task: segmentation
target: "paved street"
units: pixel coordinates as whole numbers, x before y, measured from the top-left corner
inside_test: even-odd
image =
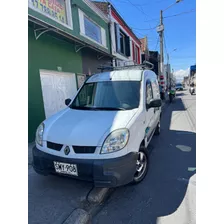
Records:
[[[60,224],[65,222],[65,221],[74,210],[81,207],[81,203],[88,193],[92,188],[92,183],[84,182],[67,178],[51,176],[43,176],[36,174],[31,165],[29,165],[28,173],[29,177],[28,179],[29,183],[28,187],[29,191],[28,195],[29,201],[29,210],[28,212],[29,224]]]
[[[195,120],[196,114],[196,95],[191,96],[188,90],[181,92],[177,92],[177,97],[173,103],[165,108],[162,120],[161,135],[158,137],[154,137],[149,147],[151,152],[150,161],[150,168],[145,180],[138,185],[134,186],[125,186],[117,188],[111,196],[102,207],[100,211],[94,218],[93,223],[96,224],[124,223],[171,224],[191,224],[196,223],[195,214],[196,169],[196,124]]]

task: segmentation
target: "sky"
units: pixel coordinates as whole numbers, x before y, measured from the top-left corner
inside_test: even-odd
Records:
[[[189,74],[189,66],[196,64],[196,0],[183,0],[163,12],[165,29],[164,33],[165,37],[164,52],[164,62],[167,63],[167,54],[169,54],[169,59],[171,66],[174,70],[176,76],[180,78]],[[172,4],[176,2],[176,0],[109,0],[129,26],[139,38],[146,36],[148,37],[148,44],[149,50],[155,50],[159,51],[158,34],[155,27],[158,25],[160,16],[160,10],[164,10]]]

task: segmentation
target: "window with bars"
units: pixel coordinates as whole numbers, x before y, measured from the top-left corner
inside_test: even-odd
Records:
[[[116,52],[121,54],[127,57],[131,56],[130,55],[130,37],[125,34],[120,27],[119,24],[115,23],[115,32],[116,48]]]

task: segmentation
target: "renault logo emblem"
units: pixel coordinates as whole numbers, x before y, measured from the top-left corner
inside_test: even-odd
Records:
[[[64,150],[65,155],[68,155],[70,153],[70,149],[67,145]]]

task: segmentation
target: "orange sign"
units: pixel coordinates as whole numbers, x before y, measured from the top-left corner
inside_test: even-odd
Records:
[[[38,11],[51,17],[55,20],[59,21],[63,23],[67,24],[66,7],[66,5],[65,0],[29,0],[29,7],[30,7],[36,11]]]

